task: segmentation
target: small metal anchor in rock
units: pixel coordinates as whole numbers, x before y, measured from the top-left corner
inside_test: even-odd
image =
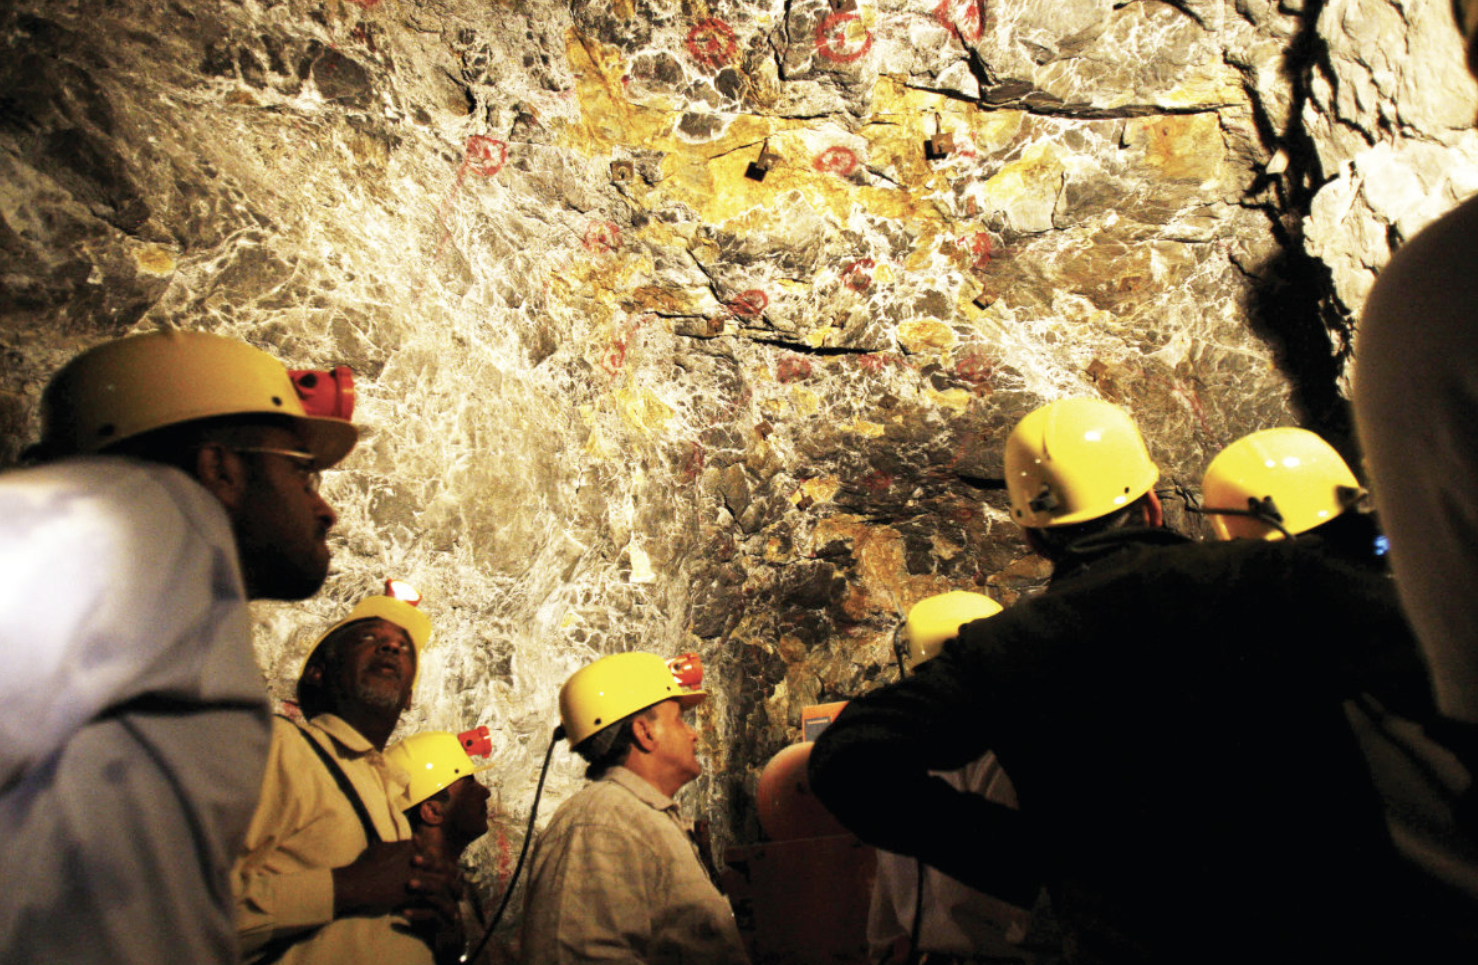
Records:
[[[948,156],[955,148],[953,135],[946,133],[942,130],[942,121],[940,114],[935,113],[936,133],[925,141],[924,152],[927,160],[939,160]]]
[[[745,174],[747,178],[757,181],[763,181],[767,173],[775,167],[782,159],[781,155],[770,150],[767,138],[762,145],[761,151],[757,159],[748,165]]]
[[[610,162],[610,175],[613,182],[630,182],[634,176],[634,163],[629,159],[617,159]]]

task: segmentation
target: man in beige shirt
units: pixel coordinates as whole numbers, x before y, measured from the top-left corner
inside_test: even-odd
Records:
[[[681,817],[672,795],[702,772],[695,754],[697,736],[681,714],[704,699],[706,692],[683,689],[661,658],[644,652],[611,655],[575,672],[560,693],[562,728],[575,751],[587,760],[590,783],[561,806],[535,846],[521,947],[526,965],[567,965],[586,962],[727,965],[748,964],[730,906],[709,878],[691,836],[691,824]]]
[[[455,925],[456,869],[413,842],[410,825],[398,807],[409,777],[381,753],[402,712],[409,706],[419,654],[430,636],[430,621],[412,605],[388,596],[366,598],[314,646],[298,683],[298,701],[307,723],[301,726],[282,718],[275,720],[263,792],[233,876],[238,933],[245,962],[322,963],[431,963],[434,932]]]

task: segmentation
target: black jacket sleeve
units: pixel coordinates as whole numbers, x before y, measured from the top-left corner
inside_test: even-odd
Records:
[[[957,789],[929,772],[957,769],[990,751],[990,697],[982,689],[981,669],[972,665],[971,654],[952,640],[941,653],[908,679],[855,699],[817,740],[809,765],[813,792],[840,821],[864,841],[893,852],[911,855],[970,886],[1022,907],[1031,907],[1043,881],[1031,823],[1021,812]]]

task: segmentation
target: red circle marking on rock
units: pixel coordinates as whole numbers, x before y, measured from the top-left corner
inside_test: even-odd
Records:
[[[768,305],[768,296],[760,289],[751,289],[741,293],[728,303],[729,310],[735,315],[746,318],[758,317]]]
[[[467,141],[464,164],[467,170],[484,177],[496,176],[507,161],[507,145],[502,141],[483,135],[473,135]]]
[[[734,32],[728,24],[717,18],[706,18],[693,26],[687,35],[686,44],[690,53],[699,63],[712,68],[722,67],[730,62],[738,49]]]
[[[838,176],[845,177],[853,173],[859,165],[859,161],[855,153],[846,147],[838,146],[833,146],[826,149],[817,156],[812,163],[815,169],[823,173],[830,173]]]
[[[872,46],[873,36],[861,23],[859,15],[851,10],[831,14],[818,24],[815,41],[817,50],[823,57],[838,63],[851,63],[860,59]],[[861,29],[862,39],[858,41],[853,32]]]
[[[621,241],[621,230],[619,226],[609,221],[594,221],[587,227],[583,240],[584,246],[589,250],[598,254],[608,253],[620,247]]]

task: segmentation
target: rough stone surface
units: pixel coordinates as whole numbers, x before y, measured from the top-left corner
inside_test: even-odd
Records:
[[[1095,393],[1132,409],[1159,460],[1172,520],[1218,448],[1253,428],[1300,423],[1339,432],[1351,321],[1392,248],[1478,186],[1477,96],[1443,0],[1131,0],[886,0],[856,4],[650,0],[248,0],[129,5],[105,0],[14,0],[0,18],[0,466],[36,434],[35,404],[45,377],[74,352],[120,333],[174,325],[239,335],[302,367],[348,362],[358,373],[363,444],[325,486],[340,513],[333,576],[317,600],[257,609],[258,654],[274,694],[286,697],[307,641],[388,574],[419,584],[437,628],[406,729],[491,726],[500,817],[473,864],[492,893],[511,870],[564,677],[596,656],[622,649],[701,652],[715,697],[700,716],[708,772],[689,793],[722,842],[756,840],[753,794],[764,761],[798,736],[801,709],[889,678],[893,626],[915,600],[949,588],[980,588],[1009,605],[1047,575],[1006,518],[999,450],[1016,418],[1052,397]],[[572,755],[556,751],[544,814],[581,783]]]

